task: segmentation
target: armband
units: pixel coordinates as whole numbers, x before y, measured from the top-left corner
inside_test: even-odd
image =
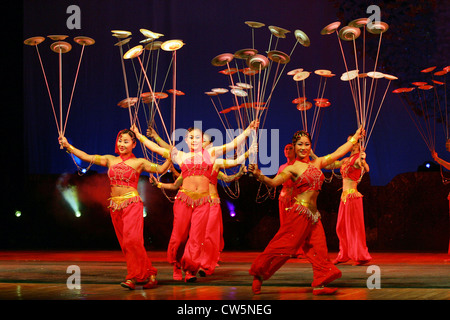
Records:
[[[144,142],[148,139],[143,135],[142,134],[139,138],[139,141],[142,143],[146,143]]]
[[[101,165],[101,157],[98,155],[94,155],[93,160],[93,164],[100,165]]]
[[[69,145],[66,149],[68,153],[73,153],[74,149],[74,147],[73,146],[69,144]]]
[[[326,165],[328,165],[332,163],[331,161],[330,163],[330,159],[332,162],[331,155],[329,154],[324,157],[324,158]]]
[[[158,169],[158,165],[154,163],[151,163],[150,165],[150,169],[151,171],[156,173]]]
[[[353,136],[348,140],[354,145],[357,144],[358,140],[357,142],[357,138],[356,140]]]

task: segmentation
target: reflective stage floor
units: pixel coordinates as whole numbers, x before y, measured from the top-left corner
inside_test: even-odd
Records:
[[[350,262],[338,265],[343,274],[341,278],[333,282],[332,286],[339,288],[337,294],[329,296],[313,296],[310,284],[312,280],[312,268],[306,259],[291,259],[270,279],[264,282],[261,295],[253,295],[251,288],[252,278],[248,273],[250,266],[258,252],[223,252],[220,265],[212,276],[198,278],[196,283],[186,283],[172,280],[172,268],[166,261],[166,252],[147,252],[153,264],[158,270],[158,287],[145,290],[139,287],[132,291],[121,287],[119,283],[125,279],[126,267],[121,251],[1,251],[0,256],[0,300],[150,300],[193,301],[212,300],[233,301],[252,300],[252,302],[274,300],[450,300],[450,263],[448,254],[440,253],[371,253],[373,260],[366,266],[355,266]],[[79,269],[80,288],[73,288],[76,283],[71,277],[76,275],[69,266],[74,266]],[[335,257],[337,253],[330,253],[330,260]]]

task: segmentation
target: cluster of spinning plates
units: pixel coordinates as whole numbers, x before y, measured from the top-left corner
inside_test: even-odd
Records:
[[[161,49],[165,51],[174,51],[178,50],[186,44],[181,40],[177,39],[169,40],[163,42],[159,41],[154,41],[165,35],[158,33],[145,29],[141,28],[140,31],[142,35],[144,35],[145,39],[140,41],[141,45],[135,46],[127,51],[123,56],[124,59],[132,59],[138,57],[145,49],[150,50],[156,50]],[[128,31],[120,30],[112,30],[112,36],[116,37],[119,41],[114,46],[122,46],[130,41],[132,33]]]
[[[72,46],[69,42],[65,41],[68,36],[66,35],[49,35],[47,37],[54,41],[50,46],[51,50],[57,53],[66,53],[72,50]],[[89,46],[94,44],[96,42],[92,38],[84,36],[78,36],[73,39],[77,44],[84,46]],[[25,45],[36,46],[43,42],[47,38],[40,36],[36,36],[26,39],[24,42]]]
[[[352,70],[343,73],[340,78],[343,81],[349,81],[353,80],[357,78],[365,78],[367,77],[375,79],[380,79],[384,78],[391,81],[392,80],[396,80],[399,78],[398,77],[380,72],[374,71],[366,73],[359,73],[359,70]]]
[[[417,88],[417,89],[424,90],[429,90],[435,87],[434,86],[434,85],[427,83],[429,82],[418,81],[416,82],[412,82],[413,87],[404,87],[396,89],[391,92],[396,93],[407,93],[411,92]],[[436,76],[443,76],[450,72],[450,66],[447,66],[440,70],[433,73]],[[437,66],[434,66],[421,70],[421,73],[430,73],[434,71],[435,71],[436,67]],[[444,85],[445,83],[446,82],[439,81],[434,79],[430,80],[436,85]]]
[[[270,64],[270,60],[276,63],[283,64],[287,64],[290,60],[290,56],[282,51],[274,50],[267,52],[267,56],[258,53],[258,50],[251,48],[247,48],[236,51],[234,54],[230,53],[225,53],[218,55],[212,59],[211,64],[215,66],[224,66],[229,64],[234,58],[246,60],[248,68],[240,70],[236,69],[232,70],[227,69],[220,72],[228,75],[233,72],[241,71],[245,74],[249,75],[253,75],[267,68]],[[273,26],[269,26],[268,28],[272,36],[279,38],[286,38],[286,36],[290,31],[281,27]],[[302,30],[296,30],[294,34],[296,41],[306,47],[310,46],[310,41],[307,35]],[[262,23],[253,21],[246,21],[245,23],[252,28],[260,28],[266,25]]]
[[[337,21],[329,24],[321,30],[321,34],[324,35],[333,34],[331,33],[338,32],[339,38],[345,41],[351,41],[357,39],[361,34],[361,28],[365,28],[369,33],[376,34],[381,34],[385,32],[389,29],[389,25],[387,23],[380,21],[372,21],[368,18],[360,18],[352,21],[346,26],[345,26],[338,31],[338,29],[341,25],[341,22]]]
[[[141,94],[142,101],[147,104],[151,103],[153,101],[158,101],[162,99],[168,98],[168,94],[164,92],[145,92]],[[132,97],[121,100],[117,105],[122,108],[128,108],[133,106],[138,102],[138,98],[136,97]],[[170,89],[166,91],[171,94],[174,94],[178,96],[185,95],[185,93],[179,90],[174,89]]]

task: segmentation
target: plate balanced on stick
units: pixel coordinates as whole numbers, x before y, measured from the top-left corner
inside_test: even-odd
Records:
[[[336,34],[341,52],[346,72],[343,73],[340,79],[345,82],[348,82],[351,92],[356,114],[358,127],[363,125],[368,135],[362,139],[361,146],[365,149],[367,146],[390,85],[392,80],[398,80],[395,76],[382,73],[377,70],[383,33],[387,31],[390,27],[384,22],[378,21],[372,22],[367,18],[360,18],[352,21],[338,31],[341,22],[337,21],[328,25],[321,30],[322,35]],[[371,34],[379,36],[376,56],[373,60],[375,61],[373,68],[369,69],[366,65],[366,31]],[[353,48],[355,68],[351,69],[345,56],[341,40],[351,43]],[[375,108],[376,93],[378,82],[381,78],[389,81],[380,102]],[[362,58],[358,58],[357,42],[355,41],[363,35],[362,48]]]
[[[54,52],[58,54],[59,88],[59,109],[55,107],[47,78],[46,71],[38,47],[45,39],[45,37],[39,36],[32,37],[25,40],[23,44],[35,47],[46,86],[56,125],[59,136],[64,136],[66,129],[74,94],[80,67],[85,47],[93,45],[95,42],[92,38],[84,36],[79,36],[74,38],[73,41],[82,47],[75,77],[67,110],[63,110],[63,55],[71,51],[73,46],[69,42],[65,41],[68,37],[67,35],[49,35],[48,37],[53,41],[50,46],[50,49]],[[74,158],[74,161],[80,173],[86,170],[79,167]],[[64,118],[64,112],[66,113]]]

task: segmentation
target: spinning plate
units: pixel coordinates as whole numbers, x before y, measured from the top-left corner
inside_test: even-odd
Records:
[[[332,23],[331,23],[322,29],[321,32],[322,35],[327,35],[332,33],[336,31],[341,24],[341,22],[337,21]]]
[[[310,45],[310,40],[308,36],[302,31],[300,30],[295,30],[294,35],[298,42],[305,47],[309,47]]]
[[[388,79],[389,80],[398,80],[398,77],[392,75],[386,74],[384,74],[384,78]]]
[[[210,90],[213,92],[215,92],[219,94],[223,94],[228,92],[229,90],[225,88],[214,88]]]
[[[69,36],[65,35],[48,35],[48,37],[52,40],[56,41],[60,41],[65,39]]]
[[[162,34],[153,32],[149,30],[145,29],[140,29],[140,32],[147,38],[158,39],[160,37],[165,36]]]
[[[262,70],[268,67],[269,63],[269,62],[268,58],[260,54],[256,54],[246,61],[251,70]]]
[[[301,71],[303,72],[300,72],[294,75],[293,80],[296,81],[300,81],[304,80],[309,77],[310,73],[311,72],[305,71]]]
[[[230,62],[234,59],[234,55],[230,53],[225,53],[221,54],[212,59],[211,63],[215,66],[223,66]]]
[[[50,47],[52,51],[53,51],[57,53],[65,53],[69,52],[72,48],[71,44],[67,42],[62,41],[59,41],[52,43]]]
[[[343,73],[340,79],[343,81],[349,81],[355,79],[358,75],[359,70],[353,70],[351,71],[350,71]]]
[[[252,89],[253,87],[252,85],[245,83],[237,82],[239,83],[236,83],[237,86],[243,89]]]
[[[159,41],[154,41],[150,43],[149,43],[146,45],[145,45],[144,49],[152,51],[152,50],[156,50],[160,49],[163,42]]]
[[[418,88],[422,90],[429,90],[433,88],[435,86],[430,85],[426,84],[428,85],[419,86]]]
[[[330,72],[332,71],[321,69],[317,70],[315,70],[314,73],[321,76],[325,76],[333,74]]]
[[[128,38],[127,38],[117,42],[118,43],[113,44],[116,46],[122,46],[127,43],[133,38],[130,37]]]
[[[360,28],[366,25],[369,21],[369,19],[367,18],[360,18],[352,21],[348,24],[348,26],[353,27]]]
[[[368,23],[367,26],[368,33],[369,32],[373,34],[380,34],[385,32],[389,29],[389,25],[387,23],[379,21],[379,22]]]
[[[170,89],[166,91],[172,94],[174,94],[178,96],[185,95],[185,93],[179,90],[174,89]]]
[[[304,111],[308,110],[312,108],[312,103],[307,101],[305,101],[303,102],[298,104],[296,108],[300,111]]]
[[[45,38],[41,36],[34,36],[36,37],[32,37],[25,40],[24,43],[26,45],[35,46],[41,43],[45,40]]]
[[[355,27],[345,26],[339,32],[339,36],[342,40],[346,41],[350,41],[356,39],[360,36],[361,32],[361,30],[360,29]]]
[[[245,25],[246,24],[249,26],[253,28],[260,28],[266,25],[263,23],[252,21],[245,21]]]
[[[275,36],[279,38],[286,38],[286,33],[289,33],[290,31],[286,29],[275,26],[270,26],[268,27],[271,33]]]
[[[427,82],[413,82],[412,84],[419,87],[422,86],[427,85]]]
[[[137,45],[126,52],[123,56],[124,59],[132,59],[137,57],[141,54],[143,50],[143,46],[141,45]]]
[[[89,37],[83,36],[79,36],[74,38],[74,41],[79,44],[85,46],[89,46],[94,44],[95,42],[95,40]]]
[[[209,91],[204,93],[207,95],[210,96],[217,96],[219,93],[213,91]]]
[[[299,68],[292,70],[287,73],[287,75],[293,76],[294,75],[298,73],[303,71],[303,70],[302,68]]]
[[[182,40],[170,40],[163,42],[161,45],[161,49],[165,51],[175,51],[181,48],[184,44]]]
[[[240,97],[244,97],[248,96],[248,93],[245,91],[241,89],[231,89],[230,92],[235,95]]]
[[[254,75],[258,74],[259,72],[258,70],[254,70],[250,68],[245,68],[240,70],[243,74],[251,76]]]
[[[445,83],[440,81],[432,80],[433,83],[440,85],[444,85]]]
[[[239,50],[234,53],[234,57],[240,59],[247,59],[253,56],[258,53],[258,50],[254,49],[243,49]]]
[[[132,33],[128,31],[120,30],[111,30],[112,34],[112,36],[116,37],[117,38],[126,38],[132,35]]]
[[[438,76],[442,76],[448,73],[448,71],[444,70],[440,70],[442,71],[435,72],[434,75]]]
[[[318,101],[314,103],[316,104],[315,105],[318,107],[323,108],[328,107],[332,104],[331,103],[330,101]]]
[[[296,98],[293,100],[292,101],[293,104],[297,104],[302,103],[306,101],[306,97],[299,97],[297,98]]]
[[[124,99],[117,104],[119,107],[124,108],[128,108],[135,105],[138,100],[138,99],[134,97],[132,97]]]
[[[432,71],[436,68],[436,66],[432,66],[434,67],[431,67],[421,70],[422,73],[428,73]]]
[[[275,63],[286,64],[290,61],[290,57],[285,53],[281,51],[277,50],[273,50],[268,52],[268,58],[275,62]]]
[[[236,68],[227,68],[229,69],[225,69],[218,72],[226,75],[231,75],[237,73],[239,70]]]
[[[379,72],[368,72],[367,75],[369,77],[377,79],[383,78],[386,76],[383,73]]]

